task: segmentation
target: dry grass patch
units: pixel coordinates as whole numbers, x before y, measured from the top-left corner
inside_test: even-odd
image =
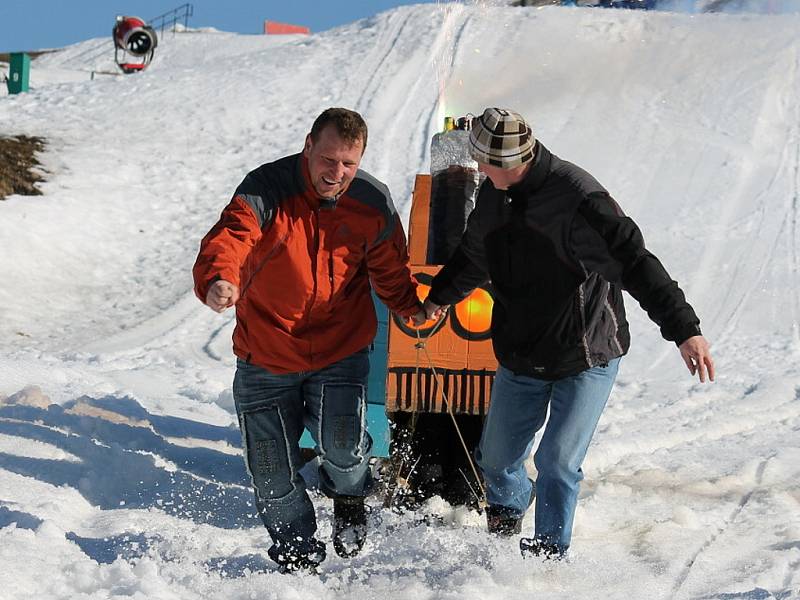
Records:
[[[37,183],[43,181],[41,165],[36,157],[36,153],[44,151],[45,143],[44,138],[22,135],[13,137],[0,137],[0,200],[12,194],[27,195],[41,195],[41,191],[36,187]]]

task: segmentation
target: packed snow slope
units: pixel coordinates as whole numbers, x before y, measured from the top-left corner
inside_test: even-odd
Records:
[[[112,52],[93,58],[104,40],[91,40],[35,60],[30,94],[0,97],[0,133],[47,137],[45,195],[0,201],[0,395],[8,396],[0,409],[0,591],[2,598],[326,599],[538,598],[800,598],[800,230],[800,17],[694,14],[553,7],[536,9],[424,5],[401,8],[317,35],[276,39],[203,30],[163,36],[150,70],[135,76],[110,76]],[[200,241],[248,170],[299,149],[315,115],[330,105],[360,110],[372,128],[363,166],[388,184],[403,215],[407,217],[414,174],[428,171],[430,140],[445,114],[476,113],[489,105],[512,107],[528,117],[538,138],[556,154],[589,169],[641,226],[650,249],[661,258],[700,316],[719,368],[716,384],[700,385],[630,297],[628,304],[634,340],[587,458],[570,563],[554,564],[519,558],[516,541],[487,538],[480,516],[430,502],[445,524],[433,527],[379,509],[380,499],[372,499],[371,536],[364,553],[349,562],[332,555],[318,576],[280,576],[266,558],[267,536],[255,517],[240,452],[230,388],[232,314],[215,315],[192,296],[190,270]],[[330,537],[331,501],[316,498],[322,537]]]

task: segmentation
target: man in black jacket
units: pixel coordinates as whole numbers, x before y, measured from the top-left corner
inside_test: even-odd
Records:
[[[657,258],[646,249],[640,230],[596,180],[584,170],[553,155],[532,136],[531,129],[518,113],[491,107],[473,121],[469,150],[486,176],[460,245],[433,281],[425,306],[429,318],[438,317],[445,306],[457,303],[478,286],[491,282],[494,304],[491,327],[493,346],[499,363],[488,414],[476,457],[486,482],[488,531],[502,535],[519,534],[524,513],[535,496],[535,536],[521,539],[521,553],[561,558],[569,547],[583,459],[614,382],[620,357],[628,351],[630,340],[621,291],[629,291],[659,327],[664,338],[675,343],[692,375],[697,373],[701,382],[714,379],[714,367],[708,344],[700,330],[697,315]],[[538,473],[534,490],[523,465],[532,448],[535,434],[545,422],[548,406],[551,414],[534,458]]]

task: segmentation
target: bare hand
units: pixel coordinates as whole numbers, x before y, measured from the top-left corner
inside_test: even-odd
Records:
[[[694,336],[689,338],[679,346],[679,350],[682,357],[692,375],[698,373],[700,381],[705,383],[707,375],[710,381],[714,381],[715,375],[715,369],[708,342],[703,336]]]
[[[413,326],[418,327],[422,326],[427,320],[426,314],[424,310],[420,310],[409,318],[412,322]]]
[[[448,307],[438,305],[434,303],[428,299],[425,299],[423,306],[427,320],[437,320],[441,318],[446,312]]]
[[[238,286],[224,280],[217,280],[209,288],[206,298],[205,303],[215,311],[220,313],[234,304],[238,301],[240,294]]]

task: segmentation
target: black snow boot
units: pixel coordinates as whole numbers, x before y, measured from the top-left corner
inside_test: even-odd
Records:
[[[523,538],[520,539],[520,550],[523,558],[538,557],[547,560],[552,560],[559,561],[565,559],[568,546],[564,547],[557,544],[550,543],[538,538]]]
[[[343,558],[349,558],[357,555],[365,543],[367,532],[367,514],[363,496],[336,496],[334,502],[333,543],[336,553]]]
[[[489,533],[500,536],[507,537],[521,533],[523,519],[525,515],[520,515],[515,511],[503,506],[490,506],[486,508],[487,526]]]
[[[326,551],[324,543],[316,539],[312,539],[310,543],[310,549],[305,549],[301,550],[295,547],[287,545],[275,544],[268,550],[268,554],[279,566],[279,571],[284,574],[302,572],[316,574],[318,566],[326,559]]]
[[[507,537],[521,533],[522,525],[525,512],[521,515],[516,511],[507,507],[499,505],[490,505],[486,510],[487,522],[487,526],[489,533],[501,536]],[[529,508],[535,499],[535,483],[531,481],[532,486],[531,493],[528,503]]]

